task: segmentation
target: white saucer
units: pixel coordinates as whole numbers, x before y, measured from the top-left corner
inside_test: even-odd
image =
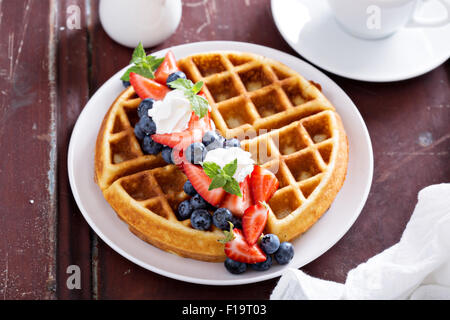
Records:
[[[345,32],[334,18],[326,1],[308,0],[272,0],[271,4],[273,17],[279,31],[288,44],[303,57],[312,63],[332,73],[351,79],[376,82],[387,82],[408,79],[426,73],[446,61],[450,56],[450,25],[438,28],[407,28],[402,29],[390,37],[378,40],[365,40],[354,37]],[[428,6],[425,14],[434,14],[440,7]],[[443,13],[438,11],[437,15]]]
[[[84,108],[77,121],[71,137],[68,154],[68,171],[70,183],[74,197],[85,219],[102,240],[124,257],[144,268],[168,277],[189,282],[213,285],[232,285],[256,282],[280,276],[287,267],[298,268],[314,260],[333,246],[348,230],[359,215],[366,201],[372,181],[373,165],[373,156],[370,138],[365,124],[357,108],[341,88],[323,73],[304,61],[280,51],[252,44],[226,41],[214,41],[182,45],[170,48],[178,59],[200,52],[227,50],[256,53],[279,61],[322,86],[324,93],[335,106],[343,121],[349,142],[349,162],[345,183],[329,210],[315,225],[299,238],[293,241],[295,253],[293,260],[286,266],[275,265],[267,271],[261,272],[250,270],[240,275],[232,275],[225,270],[223,263],[210,263],[187,259],[163,251],[141,240],[129,231],[127,225],[120,220],[104,198],[99,188],[94,181],[94,153],[97,134],[103,119],[110,106],[123,89],[120,79],[125,69],[118,72],[95,93]],[[160,57],[165,55],[166,50],[152,53]]]

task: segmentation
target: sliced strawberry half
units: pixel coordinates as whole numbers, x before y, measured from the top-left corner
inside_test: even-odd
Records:
[[[175,72],[180,70],[178,67],[177,62],[175,58],[175,56],[172,51],[169,50],[166,54],[164,60],[158,68],[155,73],[155,81],[159,82],[161,84],[166,85],[166,82],[169,75]]]
[[[221,206],[226,208],[230,210],[233,214],[239,217],[243,217],[244,213],[253,203],[251,196],[250,188],[249,183],[249,177],[247,176],[244,181],[239,184],[241,189],[242,197],[232,194],[227,194]]]
[[[243,233],[247,242],[251,246],[257,242],[265,227],[268,219],[269,210],[266,204],[258,203],[248,208],[245,212],[242,218],[242,227]]]
[[[269,201],[279,186],[279,182],[275,175],[270,171],[261,167],[256,165],[251,175],[250,182],[250,187],[253,199],[255,203],[264,202]]]
[[[191,144],[195,142],[200,142],[206,132],[212,130],[211,122],[209,113],[204,117],[200,119],[193,112],[191,118],[188,124],[188,127],[185,131],[172,133],[162,134],[156,134],[152,135],[152,139],[157,142],[164,145],[168,146],[174,149],[174,163],[179,164],[185,161],[183,154],[185,149]]]
[[[251,245],[248,244],[240,230],[235,228],[233,229],[234,239],[230,241],[225,244],[225,253],[230,259],[244,263],[247,263],[251,264],[265,261],[267,258],[265,254],[257,244]]]
[[[162,100],[165,96],[170,90],[167,86],[161,84],[151,79],[147,78],[135,73],[130,73],[130,82],[136,92],[141,99],[151,98],[155,100]]]
[[[184,172],[196,191],[201,195],[203,199],[214,206],[217,206],[222,200],[226,192],[221,188],[210,190],[208,190],[211,183],[211,179],[209,178],[201,167],[187,162],[183,162],[182,166]]]

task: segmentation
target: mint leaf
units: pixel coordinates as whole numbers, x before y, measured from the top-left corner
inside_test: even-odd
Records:
[[[143,47],[142,43],[140,42],[138,46],[135,49],[132,56],[132,60],[131,60],[130,64],[140,64],[146,57],[145,49]]]
[[[213,162],[204,162],[202,165],[205,172],[208,176],[209,177],[212,179],[218,174],[220,173],[221,169],[221,167],[215,163]]]
[[[189,101],[194,112],[200,119],[204,117],[208,112],[209,108],[209,104],[207,100],[202,97],[197,95],[198,92],[200,92],[204,84],[202,81],[197,82],[195,85],[191,80],[178,78],[180,79],[173,81],[168,84],[170,88],[182,90],[185,96]]]
[[[193,87],[192,90],[194,93],[195,94],[196,94],[201,91],[202,88],[204,84],[202,81],[197,82]]]
[[[176,80],[169,83],[169,86],[174,89],[178,89],[189,93],[193,91],[194,84],[193,83],[191,80],[179,78],[179,79]]]
[[[202,118],[208,113],[209,107],[208,101],[204,98],[200,96],[196,95],[191,96],[193,97],[188,98],[191,104],[192,108],[194,112],[200,119]]]
[[[227,175],[232,177],[235,173],[237,169],[237,159],[234,160],[234,161],[230,163],[225,166],[224,166],[223,170]]]
[[[227,181],[227,182],[223,187],[223,188],[226,192],[237,196],[242,197],[242,193],[240,189],[239,183],[234,179]]]
[[[202,164],[205,174],[212,179],[209,188],[211,190],[219,188],[223,188],[228,193],[242,197],[242,192],[241,192],[239,184],[233,177],[237,169],[237,158],[235,160],[226,165],[225,165],[223,169],[217,164],[213,162],[205,162]]]
[[[217,175],[213,178],[208,190],[211,190],[223,187],[228,183],[226,178],[222,175],[218,174],[220,175]]]
[[[151,70],[137,66],[131,66],[121,78],[121,80],[125,81],[129,81],[130,79],[130,74],[131,72],[136,73],[148,78],[153,78],[154,76],[153,72]]]
[[[164,60],[164,58],[157,58],[151,55],[146,56],[145,50],[141,42],[134,50],[130,64],[135,64],[126,70],[125,74],[121,78],[121,80],[126,81],[130,80],[129,76],[131,72],[138,74],[147,78],[154,79],[155,76],[154,73]]]

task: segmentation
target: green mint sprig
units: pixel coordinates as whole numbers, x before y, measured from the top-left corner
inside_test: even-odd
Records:
[[[185,96],[189,101],[195,114],[201,119],[208,113],[209,107],[208,101],[203,97],[197,95],[201,90],[204,84],[201,80],[195,84],[191,80],[180,78],[176,79],[178,80],[173,81],[168,84],[172,89],[178,89],[183,91]]]
[[[237,158],[235,160],[226,165],[225,165],[223,169],[217,164],[213,162],[204,162],[202,165],[205,172],[212,180],[208,190],[211,190],[219,188],[223,188],[226,192],[237,196],[242,197],[242,192],[241,192],[239,184],[233,177],[237,169]]]
[[[139,44],[134,51],[130,64],[133,64],[125,73],[120,79],[124,81],[130,81],[130,72],[136,73],[143,76],[147,78],[154,79],[155,76],[154,73],[164,60],[164,58],[156,58],[155,56],[149,55],[147,56],[142,44],[143,43],[139,43]]]

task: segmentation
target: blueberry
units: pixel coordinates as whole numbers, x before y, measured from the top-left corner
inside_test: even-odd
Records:
[[[260,244],[261,249],[267,254],[272,254],[276,252],[280,246],[280,242],[278,237],[276,235],[272,234],[267,234],[262,237]]]
[[[280,245],[279,249],[275,252],[274,257],[277,262],[282,265],[289,263],[289,261],[293,258],[294,254],[294,250],[293,245],[289,242],[282,242]]]
[[[229,230],[230,227],[228,222],[231,221],[232,217],[232,213],[226,208],[219,208],[214,212],[212,220],[213,220],[213,224],[218,228],[224,230]]]
[[[164,146],[160,144],[152,140],[152,139],[150,136],[146,135],[143,140],[142,143],[142,149],[145,154],[155,155],[162,151],[163,147]]]
[[[233,215],[231,221],[231,222],[235,228],[242,229],[242,222],[241,218],[237,217]]]
[[[208,204],[199,194],[195,194],[190,200],[191,204],[194,209],[207,209],[208,205]]]
[[[165,146],[162,151],[162,156],[165,161],[169,164],[173,164],[172,153],[172,148]]]
[[[144,115],[145,116],[141,117],[138,123],[138,124],[141,128],[142,131],[147,135],[152,135],[156,133],[156,125],[153,120],[149,117]]]
[[[240,274],[246,271],[247,267],[247,264],[233,260],[229,258],[227,258],[224,263],[225,267],[230,273],[235,274]]]
[[[185,220],[190,218],[192,213],[193,209],[191,205],[189,200],[185,200],[179,204],[176,214],[177,217],[179,221]]]
[[[224,147],[227,148],[236,147],[240,147],[241,145],[240,141],[237,139],[235,138],[231,138],[233,139],[226,139],[224,143]]]
[[[209,131],[205,133],[202,140],[203,143],[206,147],[212,143],[220,143],[222,146],[225,140],[220,134],[215,131]]]
[[[206,155],[207,151],[205,147],[202,143],[199,142],[195,142],[186,148],[185,152],[186,158],[190,163],[195,164],[199,164],[202,162]]]
[[[250,264],[251,268],[256,271],[264,271],[268,270],[271,266],[273,261],[272,257],[269,255],[267,255],[267,259],[265,261],[253,264]]]
[[[148,116],[148,110],[152,109],[153,107],[154,100],[150,98],[146,98],[148,99],[144,99],[140,104],[137,110],[139,118],[141,118],[144,116]]]
[[[185,79],[187,78],[185,74],[181,71],[177,71],[169,75],[167,79],[166,84],[171,88],[169,84],[169,83],[181,78],[181,79]]]
[[[197,195],[197,192],[190,181],[188,180],[187,180],[184,185],[183,188],[184,192],[190,196],[194,196]]]
[[[136,137],[137,137],[138,140],[143,140],[146,135],[144,131],[143,131],[141,126],[137,123],[134,128],[134,132]]]
[[[122,83],[124,88],[127,88],[131,85],[130,81],[126,81],[122,80]]]
[[[204,231],[210,229],[212,221],[211,215],[207,210],[201,209],[197,209],[192,212],[191,219],[191,224],[193,228]]]

